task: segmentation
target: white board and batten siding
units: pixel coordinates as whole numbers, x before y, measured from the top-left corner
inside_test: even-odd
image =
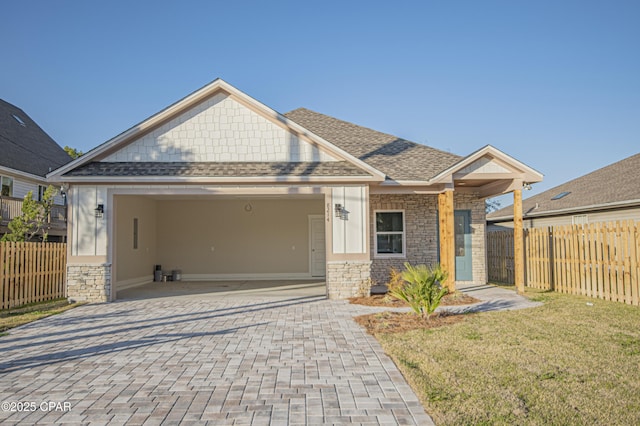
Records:
[[[105,256],[107,253],[107,218],[110,213],[110,207],[107,203],[107,192],[106,187],[86,186],[75,186],[68,196],[68,200],[71,211],[72,237],[71,256]],[[95,210],[98,204],[103,204],[105,212],[103,217],[95,217]]]
[[[331,210],[329,213],[333,215],[333,232],[332,239],[333,245],[332,250],[334,254],[362,254],[367,252],[367,237],[366,232],[367,228],[368,200],[366,187],[362,186],[356,186],[352,187],[340,187],[332,188],[332,201]],[[341,204],[346,211],[346,218],[335,217],[335,204]]]

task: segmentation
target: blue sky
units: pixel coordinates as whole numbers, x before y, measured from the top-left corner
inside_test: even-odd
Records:
[[[342,119],[465,156],[489,143],[545,174],[545,181],[524,196],[531,195],[636,153],[640,151],[640,1],[343,1],[108,1],[23,1],[1,2],[0,49],[0,98],[21,107],[59,143],[87,151],[218,77],[282,113],[302,106]]]

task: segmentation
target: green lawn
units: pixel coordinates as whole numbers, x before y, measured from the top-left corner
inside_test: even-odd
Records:
[[[70,304],[65,298],[57,300],[24,306],[16,309],[0,311],[0,336],[7,334],[6,330],[46,317],[57,314],[81,305],[82,303],[76,303]]]
[[[529,292],[527,296],[545,303],[541,307],[517,311],[471,314],[461,323],[430,330],[418,330],[397,334],[381,334],[377,336],[385,350],[394,360],[418,395],[427,411],[438,425],[494,424],[587,425],[640,425],[640,308],[612,302],[553,293]]]

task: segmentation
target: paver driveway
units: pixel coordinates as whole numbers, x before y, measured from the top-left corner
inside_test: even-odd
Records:
[[[347,424],[433,424],[395,366],[374,339],[352,321],[352,316],[373,309],[311,295],[296,296],[285,292],[282,296],[224,297],[177,297],[119,301],[110,304],[88,305],[12,330],[9,336],[0,337],[0,400],[17,404],[9,408],[36,409],[30,412],[13,412],[2,409],[0,423],[165,424]]]

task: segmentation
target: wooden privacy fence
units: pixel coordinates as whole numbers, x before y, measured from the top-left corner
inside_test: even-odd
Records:
[[[65,297],[66,243],[0,242],[0,309],[8,309],[30,303],[39,302]]]
[[[532,288],[549,289],[564,293],[577,294],[635,305],[640,305],[640,225],[632,221],[614,222],[526,229],[524,234],[525,260],[525,285]],[[487,232],[487,252],[489,279],[498,282],[513,283],[513,274],[508,271],[513,269],[513,231]]]

